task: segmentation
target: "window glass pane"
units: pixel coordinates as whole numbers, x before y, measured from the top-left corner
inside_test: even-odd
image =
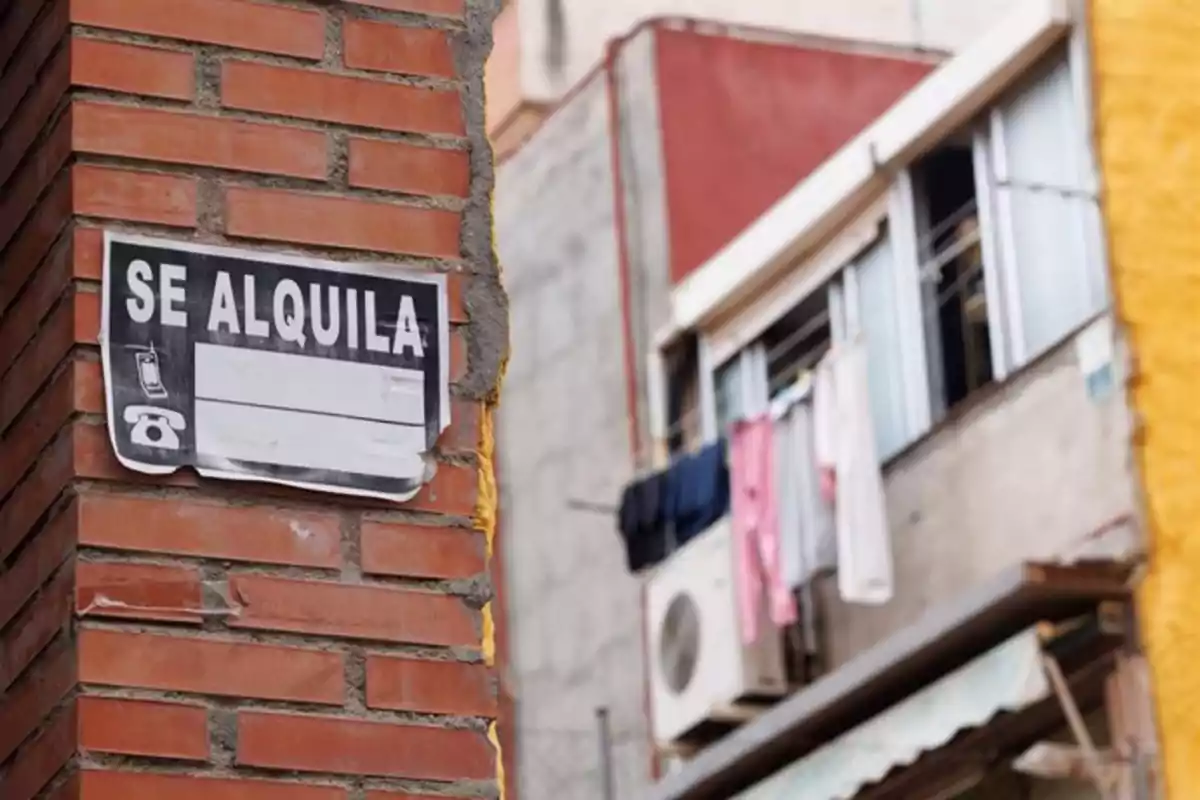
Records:
[[[772,400],[794,385],[801,376],[815,368],[817,362],[829,350],[831,335],[828,293],[823,287],[805,298],[765,332],[761,339],[767,379],[767,395],[765,401]]]
[[[895,261],[889,240],[885,237],[860,259],[857,269],[861,329],[866,341],[868,356],[868,376],[871,406],[879,455],[885,459],[893,455],[909,442],[906,420],[902,344],[900,336],[899,303],[895,293]]]
[[[1082,173],[1080,166],[1083,162],[1078,151],[1077,131],[1081,129],[1081,120],[1077,119],[1070,68],[1064,56],[1051,70],[1019,94],[1004,110],[1004,128],[1010,181],[1023,184],[1042,184],[1064,188],[1081,188]]]
[[[1098,206],[1093,192],[1081,111],[1077,106],[1069,63],[1064,54],[1051,69],[1001,109],[1004,156],[1008,175],[1002,175],[997,199],[1007,208],[1011,221],[1012,251],[1025,345],[1025,361],[1041,354],[1107,304],[1108,290]]]
[[[1033,358],[1052,346],[1092,314],[1101,310],[1103,302],[1089,286],[1089,270],[1096,270],[1096,262],[1090,263],[1082,244],[1086,233],[1085,206],[1078,199],[1066,198],[1052,193],[1014,189],[1006,192],[1011,208],[1017,280],[1027,358]]]
[[[718,436],[724,436],[730,424],[743,416],[745,412],[742,400],[741,356],[735,356],[717,370],[715,378],[716,389],[715,394],[716,413]]]

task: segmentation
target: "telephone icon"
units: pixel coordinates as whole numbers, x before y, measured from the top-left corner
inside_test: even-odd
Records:
[[[177,432],[186,429],[186,421],[182,414],[175,410],[142,405],[132,405],[124,408],[124,421],[133,426],[129,436],[132,444],[166,450],[180,450],[180,437]]]

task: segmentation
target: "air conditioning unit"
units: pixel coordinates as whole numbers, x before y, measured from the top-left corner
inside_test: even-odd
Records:
[[[683,740],[713,722],[725,726],[743,716],[748,703],[774,701],[788,691],[781,634],[764,618],[756,644],[743,646],[737,602],[734,551],[731,525],[728,516],[692,540],[656,569],[647,586],[646,617],[653,734],[657,743],[664,747]]]

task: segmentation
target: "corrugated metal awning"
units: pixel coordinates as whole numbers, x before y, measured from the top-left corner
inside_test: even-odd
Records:
[[[1094,610],[1102,600],[1127,600],[1129,567],[1115,562],[1072,565],[1020,564],[951,603],[935,608],[913,625],[893,635],[713,745],[645,793],[646,800],[727,800],[759,783],[1037,623],[1061,621]]]
[[[750,789],[735,796],[734,800],[850,800],[863,788],[882,780],[895,769],[915,763],[923,754],[943,747],[964,731],[985,725],[1000,713],[1021,711],[1051,695],[1052,688],[1041,665],[1041,643],[1037,630],[1032,627],[850,731]]]

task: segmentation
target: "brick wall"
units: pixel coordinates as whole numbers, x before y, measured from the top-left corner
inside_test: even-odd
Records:
[[[0,447],[0,798],[72,800],[409,800],[435,796],[492,797],[498,792],[496,647],[489,565],[493,520],[490,414],[506,349],[506,307],[491,249],[489,198],[492,168],[483,130],[481,86],[491,12],[485,0],[14,0],[0,6]],[[186,471],[159,480],[125,471],[116,463],[103,428],[104,395],[97,351],[103,228],[450,272],[454,423],[439,442],[437,476],[413,501],[398,507],[259,485],[207,482]]]

